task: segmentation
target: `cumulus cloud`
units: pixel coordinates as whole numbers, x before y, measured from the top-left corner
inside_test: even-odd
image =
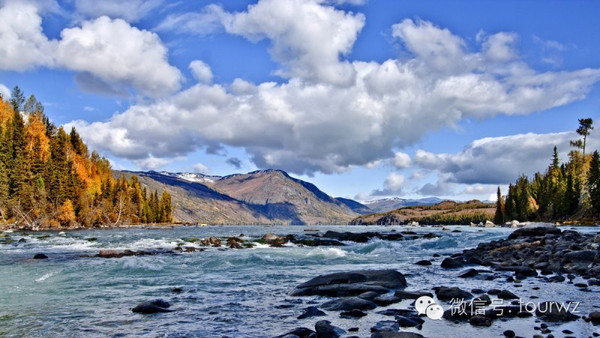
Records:
[[[119,96],[129,95],[129,88],[134,88],[144,95],[156,97],[170,94],[178,90],[183,77],[180,71],[167,62],[167,49],[155,33],[133,27],[122,19],[111,19],[105,16],[91,21],[85,21],[78,26],[62,30],[60,40],[49,40],[42,30],[42,19],[39,12],[53,9],[53,1],[13,1],[4,3],[0,13],[0,70],[23,71],[38,67],[58,67],[78,72],[75,79],[76,83],[84,90]]]
[[[81,15],[88,18],[96,18],[102,16],[108,16],[112,18],[121,18],[129,22],[136,22],[158,7],[163,3],[163,0],[129,0],[125,1],[117,0],[104,0],[100,1],[96,0],[75,0],[74,2],[75,10]]]
[[[159,37],[154,33],[133,27],[121,19],[111,19],[107,17],[101,17],[94,20],[83,22],[81,27],[65,28],[61,33],[61,40],[58,45],[56,57],[59,64],[66,68],[80,72],[85,72],[93,75],[104,82],[122,84],[136,88],[146,95],[153,96],[160,96],[169,94],[179,89],[182,76],[179,70],[168,63],[167,58],[167,50],[162,43]]]
[[[600,80],[600,69],[537,73],[517,57],[511,59],[496,52],[494,61],[485,56],[491,45],[507,45],[508,41],[488,35],[482,37],[480,51],[467,51],[464,40],[445,29],[425,21],[407,19],[393,26],[393,33],[413,57],[376,62],[346,61],[340,58],[349,52],[364,22],[364,16],[342,11],[317,0],[303,1],[261,0],[244,12],[228,13],[220,9],[216,12],[226,31],[256,41],[268,38],[272,43],[271,53],[289,79],[280,83],[268,82],[255,84],[239,79],[230,84],[197,84],[172,96],[149,103],[137,104],[103,122],[73,121],[92,146],[125,158],[143,158],[150,153],[157,157],[181,156],[210,144],[244,148],[258,168],[280,168],[296,174],[343,172],[351,167],[395,158],[394,151],[413,144],[429,132],[458,122],[466,118],[486,118],[501,114],[527,114],[563,105],[585,97],[593,84]]]
[[[383,189],[379,189],[375,190],[371,193],[371,196],[384,196],[399,195],[403,193],[404,183],[405,179],[403,175],[393,172],[389,173],[385,180]]]
[[[208,167],[201,163],[197,163],[192,168],[194,172],[207,175],[210,171]]]
[[[565,132],[561,133],[538,134],[530,133],[499,137],[493,137],[476,140],[459,152],[454,154],[444,153],[436,154],[422,150],[418,150],[413,159],[415,164],[419,167],[436,171],[441,174],[447,175],[447,181],[456,183],[504,185],[515,181],[521,174],[531,175],[538,171],[543,171],[549,166],[554,145],[559,149],[562,160],[566,160],[566,154],[569,149],[569,140],[576,139],[577,135],[573,132]],[[592,133],[588,140],[591,149],[595,146],[600,145],[600,138]]]
[[[226,163],[237,169],[241,169],[242,163],[243,162],[239,159],[235,157],[231,157],[226,160]]]
[[[53,58],[55,46],[55,41],[49,41],[42,31],[42,20],[34,3],[13,1],[15,2],[7,2],[0,10],[0,70],[11,70],[22,71],[39,66],[51,66],[55,63]]]
[[[212,82],[213,76],[211,69],[207,64],[200,60],[194,60],[189,64],[189,68],[193,75],[195,79],[199,81],[204,83],[208,83]]]
[[[393,166],[399,169],[401,169],[410,167],[411,161],[411,159],[409,155],[405,153],[400,152],[396,152],[392,161]]]

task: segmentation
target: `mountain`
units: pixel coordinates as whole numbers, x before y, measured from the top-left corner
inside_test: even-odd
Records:
[[[443,200],[436,197],[431,197],[419,199],[404,199],[396,197],[391,198],[386,198],[374,200],[366,201],[362,203],[374,212],[379,212],[377,213],[385,212],[405,207],[412,206],[429,205],[433,205],[442,202]]]
[[[340,202],[344,204],[352,210],[357,213],[362,214],[367,214],[372,213],[375,211],[373,210],[367,206],[354,200],[340,197],[335,198]]]
[[[488,220],[492,220],[495,213],[495,203],[486,203],[476,200],[472,200],[466,202],[444,201],[433,205],[409,206],[382,213],[375,213],[367,215],[361,215],[350,222],[350,224],[359,225],[393,225],[408,224],[413,222],[417,222],[421,224],[434,225],[442,224],[447,225],[454,224],[452,225],[460,224],[467,225],[471,223],[484,223]]]
[[[346,224],[359,214],[344,203],[327,195],[312,184],[289,176],[286,172],[279,170],[262,170],[244,174],[236,174],[222,177],[185,173],[147,172],[121,172],[116,175],[136,175],[143,186],[161,191],[166,190],[171,194],[174,206],[174,217],[176,221],[188,223],[227,224]]]

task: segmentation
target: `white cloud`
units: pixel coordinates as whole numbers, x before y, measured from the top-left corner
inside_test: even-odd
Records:
[[[405,179],[403,175],[393,172],[388,174],[385,180],[383,189],[378,189],[371,192],[371,196],[386,196],[399,195],[403,193],[404,183]]]
[[[210,34],[222,29],[221,18],[222,8],[216,5],[212,4],[205,7],[199,12],[188,12],[168,15],[156,28],[158,31],[173,31],[179,33],[186,34],[205,35]]]
[[[125,1],[119,0],[104,0],[100,1],[96,0],[74,0],[75,10],[81,15],[88,18],[96,18],[102,16],[108,16],[112,18],[121,18],[129,22],[135,22],[139,20],[163,4],[163,0],[129,0]]]
[[[264,0],[249,6],[246,12],[229,13],[214,5],[207,6],[199,13],[188,13],[169,17],[158,26],[159,29],[183,32],[197,32],[203,34],[214,31],[219,23],[228,33],[243,36],[254,43],[267,38],[272,44],[270,51],[272,57],[283,67],[278,71],[279,75],[290,78],[300,78],[306,81],[347,86],[353,84],[356,71],[348,61],[340,61],[341,57],[349,53],[365,21],[364,15],[360,13],[348,13],[327,5],[321,0]]]
[[[514,48],[513,45],[517,39],[517,35],[512,33],[507,33],[501,32],[488,37],[483,44],[483,52],[485,57],[492,61],[497,62],[503,62],[511,60],[517,57],[517,53]]]
[[[6,2],[0,11],[0,70],[22,71],[41,66],[50,67],[59,67],[79,72],[76,77],[76,81],[83,89],[115,95],[121,95],[131,87],[148,96],[163,96],[177,91],[183,78],[179,70],[168,63],[166,49],[157,34],[133,27],[121,19],[112,20],[107,17],[101,17],[92,21],[83,21],[80,27],[67,28],[61,31],[61,40],[48,40],[42,30],[42,19],[38,11],[48,9],[52,1],[16,1]]]
[[[163,45],[158,36],[154,33],[133,27],[121,19],[111,19],[107,17],[101,17],[92,21],[83,22],[81,27],[68,28],[63,30],[57,52],[57,62],[64,67],[76,71],[89,73],[106,82],[124,84],[136,88],[144,94],[151,96],[164,96],[179,89],[182,76],[178,69],[170,65],[167,60],[167,50]]]
[[[410,167],[411,161],[411,159],[409,155],[405,153],[400,152],[396,152],[392,161],[392,163],[396,168],[401,169]]]
[[[436,183],[428,183],[424,184],[421,188],[417,190],[417,193],[423,196],[449,196],[456,195],[455,188],[456,190],[456,184],[447,181],[445,177],[440,177]]]
[[[173,160],[174,159],[157,158],[149,154],[149,156],[145,158],[141,159],[137,159],[132,161],[137,167],[143,170],[154,170],[164,166],[172,162]]]
[[[567,160],[566,155],[569,149],[569,140],[577,138],[574,132],[564,132],[562,133],[538,134],[531,133],[480,139],[473,142],[460,152],[452,154],[445,153],[435,154],[421,150],[417,151],[414,157],[414,163],[423,168],[437,171],[448,176],[447,181],[452,182],[470,184],[488,184],[497,185],[508,184],[515,181],[522,174],[531,175],[535,172],[545,170],[550,163],[553,147],[557,146],[563,161]],[[588,140],[591,150],[596,145],[600,145],[600,140],[593,133]]]
[[[109,121],[89,123],[80,120],[74,123],[92,146],[129,159],[142,159],[150,153],[157,157],[181,156],[208,145],[224,145],[243,148],[250,156],[250,160],[259,168],[279,168],[298,174],[341,172],[351,167],[394,158],[394,151],[413,144],[429,132],[458,122],[466,118],[485,118],[501,114],[527,114],[566,104],[582,98],[600,78],[600,69],[538,73],[519,60],[505,59],[491,61],[480,52],[467,52],[462,38],[429,22],[405,20],[393,28],[394,36],[398,37],[414,57],[400,60],[392,59],[382,62],[343,61],[339,58],[349,52],[364,21],[361,15],[344,12],[314,0],[298,1],[264,0],[249,7],[247,12],[219,14],[228,32],[242,35],[254,41],[264,38],[270,39],[273,46],[271,52],[290,78],[282,83],[267,82],[254,85],[238,78],[232,84],[197,84],[172,96],[149,103],[141,103],[115,115]]]
[[[194,172],[202,174],[208,174],[210,171],[208,167],[201,163],[197,163],[192,168]]]
[[[0,70],[11,70],[22,71],[39,66],[52,66],[54,62],[53,58],[55,45],[55,41],[49,41],[47,37],[43,34],[41,25],[42,19],[38,13],[38,9],[31,3],[25,2],[7,2],[0,10]]]
[[[203,83],[212,83],[213,75],[211,69],[207,64],[200,60],[194,60],[189,64],[189,68],[191,71],[195,79]]]
[[[6,101],[11,95],[11,90],[3,84],[0,84],[0,95],[2,95],[3,99],[4,100]]]

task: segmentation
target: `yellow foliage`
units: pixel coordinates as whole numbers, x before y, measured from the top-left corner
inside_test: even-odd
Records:
[[[46,162],[50,156],[50,141],[46,134],[46,127],[44,123],[38,114],[30,114],[27,119],[26,132],[26,150],[30,153],[42,160],[42,162]],[[34,153],[34,150],[38,150],[38,153]]]
[[[58,210],[58,214],[56,218],[60,223],[63,226],[69,226],[75,223],[76,219],[76,217],[74,209],[71,200],[67,199],[59,208]]]

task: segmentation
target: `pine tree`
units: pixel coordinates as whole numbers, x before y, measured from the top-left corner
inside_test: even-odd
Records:
[[[172,220],[171,196],[166,190],[162,193],[160,201],[160,212],[161,216],[159,221],[163,223],[171,222]]]
[[[500,187],[498,187],[497,192],[497,197],[496,210],[494,218],[494,222],[496,225],[500,225],[504,224],[504,219],[505,207],[501,192]]]
[[[596,217],[600,216],[600,154],[596,150],[592,155],[588,177],[588,189],[590,197],[591,205],[591,212],[595,218]]]

